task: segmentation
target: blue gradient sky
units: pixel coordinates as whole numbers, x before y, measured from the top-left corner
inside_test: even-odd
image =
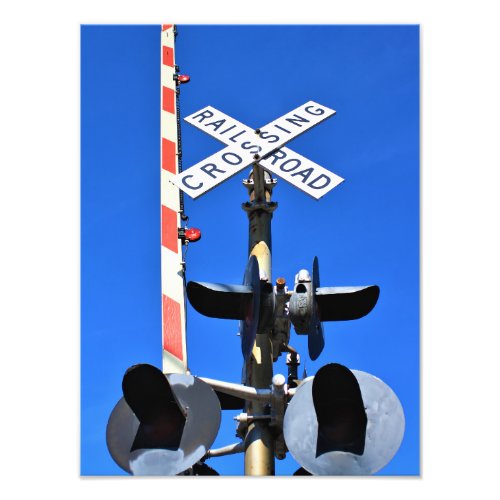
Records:
[[[290,148],[347,179],[318,202],[279,179],[272,198],[280,204],[273,217],[273,279],[283,275],[290,285],[298,269],[311,268],[314,255],[319,257],[322,286],[378,284],[382,290],[378,304],[368,316],[358,321],[325,324],[326,348],[315,363],[307,359],[307,339],[292,332],[290,344],[300,352],[310,375],[329,362],[338,362],[379,377],[392,387],[403,404],[407,428],[399,453],[380,474],[399,475],[419,474],[419,29],[415,26],[178,26],[176,55],[181,72],[191,74],[192,82],[182,87],[181,112],[184,117],[209,104],[250,126],[259,127],[311,99],[336,110],[338,114],[290,143]],[[82,119],[81,228],[82,234],[81,429],[81,474],[86,475],[116,475],[125,474],[112,460],[105,446],[105,426],[111,410],[121,396],[121,378],[130,365],[143,362],[161,366],[160,214],[160,26],[86,26],[82,28]],[[187,280],[240,283],[247,258],[247,218],[240,206],[248,197],[241,182],[248,172],[244,171],[196,201],[185,198],[190,225],[202,229],[202,240],[190,246],[187,255]],[[203,318],[188,305],[188,360],[192,374],[239,382],[242,363],[236,322]],[[182,125],[183,163],[186,168],[224,147],[219,142],[189,125]],[[209,460],[209,464],[222,474],[242,474],[242,455]],[[225,412],[215,447],[235,442],[233,412]],[[290,455],[284,461],[276,461],[276,474],[290,475],[299,467]],[[287,373],[283,355],[275,365],[275,373]]]

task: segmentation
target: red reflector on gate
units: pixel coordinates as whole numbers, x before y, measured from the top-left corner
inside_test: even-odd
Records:
[[[199,229],[195,228],[190,228],[185,230],[185,237],[189,242],[193,242],[198,241],[201,237],[201,232]]]
[[[180,83],[188,83],[190,80],[190,76],[188,75],[178,75],[178,77],[177,78]]]

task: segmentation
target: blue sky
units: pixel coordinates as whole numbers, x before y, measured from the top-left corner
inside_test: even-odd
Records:
[[[347,180],[317,202],[280,179],[272,197],[279,205],[273,217],[273,279],[283,275],[290,285],[298,269],[311,267],[315,254],[319,258],[322,286],[378,284],[382,291],[377,305],[367,317],[357,321],[325,324],[326,348],[315,363],[307,359],[307,339],[292,332],[290,342],[301,354],[309,375],[331,361],[376,375],[392,387],[402,402],[406,419],[406,434],[399,452],[381,474],[419,474],[419,31],[417,26],[179,26],[176,48],[177,65],[193,79],[181,89],[181,112],[184,117],[209,104],[248,125],[257,128],[311,99],[336,110],[337,115],[291,142],[289,147]],[[160,201],[159,111],[160,107],[160,26],[88,26],[82,28],[82,60],[81,287],[82,312],[81,349],[81,474],[85,475],[124,475],[107,453],[104,430],[110,411],[121,396],[121,378],[130,365],[143,362],[161,366]],[[187,255],[187,280],[240,283],[247,258],[247,218],[240,206],[248,197],[241,181],[248,174],[245,170],[196,201],[185,198],[190,225],[202,229],[202,240],[190,246]],[[204,318],[188,305],[188,361],[192,374],[239,382],[242,362],[236,322]],[[219,142],[186,124],[182,130],[184,168],[188,167],[224,147]],[[209,460],[218,473],[234,475],[243,473],[242,455]],[[235,442],[233,412],[225,412],[215,447]],[[276,463],[276,474],[290,475],[299,467],[291,457]],[[283,356],[274,364],[275,373],[286,373]]]

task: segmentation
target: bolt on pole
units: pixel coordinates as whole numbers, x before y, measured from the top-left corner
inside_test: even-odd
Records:
[[[261,279],[265,276],[271,283],[271,222],[273,211],[278,207],[276,203],[271,202],[271,194],[273,183],[266,187],[266,173],[256,162],[253,166],[253,183],[247,180],[247,188],[249,189],[250,201],[243,204],[243,209],[247,212],[249,220],[249,257],[254,255],[258,260]],[[245,475],[256,476],[274,475],[274,438],[268,420],[253,420],[249,425],[245,440]],[[245,365],[245,381],[246,385],[257,388],[268,388],[272,385],[273,371],[271,332],[269,325],[259,324],[255,341],[251,355]],[[262,402],[252,401],[247,404],[247,414],[262,415],[269,411],[268,405]]]

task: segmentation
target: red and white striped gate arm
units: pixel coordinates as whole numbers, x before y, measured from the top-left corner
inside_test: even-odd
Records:
[[[187,371],[185,294],[182,260],[182,243],[178,236],[178,229],[180,225],[180,198],[179,189],[168,180],[178,173],[178,140],[176,94],[174,38],[175,40],[174,25],[162,25],[161,40],[162,50],[161,75],[161,261],[162,311],[163,365],[163,373],[182,373]]]

